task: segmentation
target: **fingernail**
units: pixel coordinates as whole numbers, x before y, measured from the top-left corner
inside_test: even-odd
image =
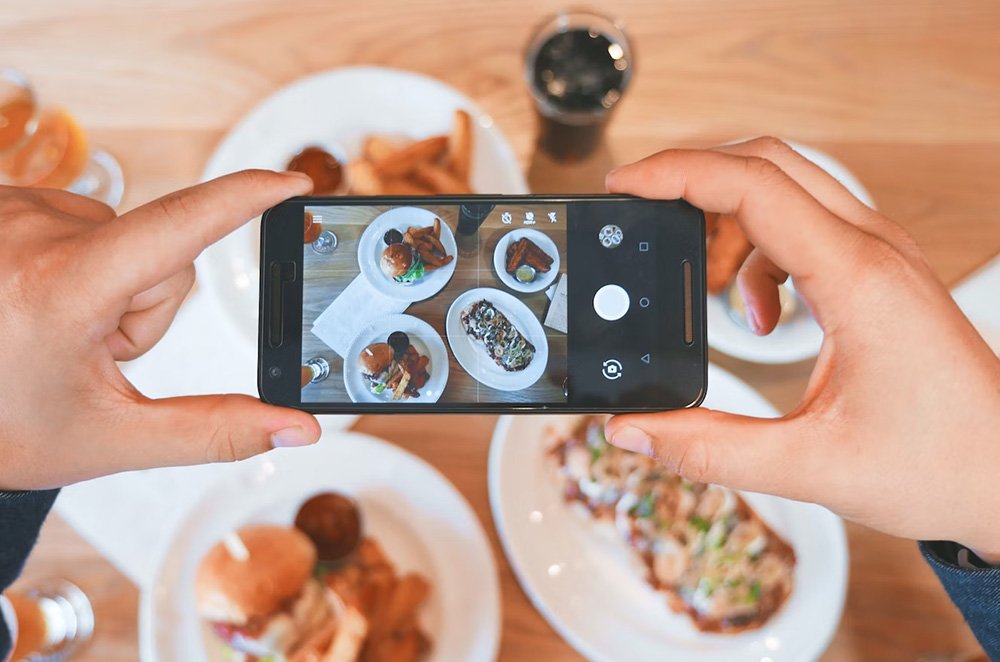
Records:
[[[308,436],[303,428],[298,426],[293,426],[274,432],[271,436],[271,440],[273,447],[277,448],[284,447],[296,447],[310,445],[314,441]]]
[[[756,335],[760,335],[760,327],[754,311],[749,305],[746,309],[746,314],[747,320],[751,330]]]
[[[634,452],[649,455],[652,449],[652,441],[649,435],[642,430],[634,427],[627,426],[618,430],[610,439],[610,443],[620,448]]]

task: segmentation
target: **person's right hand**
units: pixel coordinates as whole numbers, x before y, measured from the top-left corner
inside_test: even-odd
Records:
[[[738,285],[747,302],[750,321],[759,334],[771,332],[779,316],[777,285],[790,276],[824,330],[822,350],[799,406],[780,419],[758,419],[703,409],[612,417],[606,429],[613,444],[648,454],[689,479],[820,503],[848,518],[892,534],[918,539],[957,541],[994,560],[1000,555],[1000,530],[994,524],[1000,505],[1000,362],[964,316],[928,266],[914,240],[897,225],[858,201],[831,177],[778,140],[762,139],[709,151],[668,150],[612,172],[606,180],[610,191],[656,198],[684,198],[707,212],[735,215],[756,249],[738,275]]]

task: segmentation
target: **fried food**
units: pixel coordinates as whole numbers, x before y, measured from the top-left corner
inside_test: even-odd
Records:
[[[531,266],[534,270],[540,273],[546,273],[550,270],[554,259],[546,253],[536,244],[525,236],[507,246],[505,270],[510,274],[514,274],[520,266],[525,265]]]
[[[380,178],[386,179],[406,176],[420,166],[440,159],[446,152],[448,145],[448,136],[434,136],[410,144],[379,159],[371,161]]]
[[[445,168],[430,162],[425,162],[417,165],[413,172],[413,176],[416,181],[429,188],[438,194],[452,193],[461,194],[468,194],[472,192],[467,182],[460,179],[451,172]]]
[[[752,251],[753,247],[743,232],[735,218],[730,216],[719,216],[716,229],[707,247],[706,264],[706,281],[709,292],[713,294],[721,293],[732,281],[740,267]]]
[[[455,111],[448,149],[448,168],[454,176],[463,182],[469,182],[471,165],[472,131],[472,120],[468,112],[460,109]]]
[[[370,162],[363,160],[358,160],[348,164],[347,169],[348,177],[351,184],[351,188],[354,193],[360,195],[379,195],[383,194],[384,186],[382,179],[376,171],[374,167]]]

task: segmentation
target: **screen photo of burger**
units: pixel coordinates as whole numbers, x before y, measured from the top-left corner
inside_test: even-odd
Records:
[[[394,404],[416,406],[436,403],[563,403],[568,399],[567,272],[567,205],[559,203],[503,205],[453,203],[428,206],[347,204],[307,207],[305,211],[338,237],[333,253],[303,252],[303,366],[319,357],[329,366],[329,375],[343,374],[343,378],[304,383],[301,402]]]
[[[198,612],[225,649],[225,659],[243,662],[350,662],[357,660],[414,662],[427,656],[432,643],[419,624],[419,610],[432,588],[426,579],[417,573],[399,574],[377,541],[363,535],[361,514],[354,500],[339,493],[327,492],[314,495],[300,506],[292,527],[273,524],[250,524],[228,534],[205,554],[197,569],[195,588]]]

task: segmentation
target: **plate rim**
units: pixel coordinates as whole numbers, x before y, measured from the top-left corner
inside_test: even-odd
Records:
[[[501,236],[493,252],[493,266],[501,283],[510,289],[522,293],[534,293],[544,291],[554,284],[558,279],[561,266],[561,260],[556,246],[553,264],[553,268],[535,283],[521,284],[502,268],[505,255],[501,256],[501,246],[506,247],[505,241],[515,233],[519,233],[543,237],[547,244],[555,248],[555,242],[546,234],[533,228],[513,228]]]
[[[533,386],[545,373],[549,357],[548,338],[545,333],[544,326],[527,305],[508,292],[494,287],[478,287],[462,292],[453,300],[445,316],[445,332],[451,352],[463,370],[478,382],[490,388],[507,392],[519,391]],[[536,323],[541,331],[540,337],[544,344],[544,362],[538,375],[528,384],[515,388],[510,388],[487,383],[481,379],[468,368],[455,350],[455,342],[452,337],[449,321],[455,318],[457,326],[461,324],[457,310],[459,303],[468,298],[474,298],[473,294],[488,299],[487,294],[480,295],[481,292],[495,292],[500,294],[502,298],[508,298],[517,305],[523,307],[526,314],[533,322],[533,327]],[[536,344],[536,353],[532,363],[539,358],[538,344]],[[463,332],[460,337],[471,343],[467,334]]]
[[[440,362],[444,365],[442,386],[438,397],[424,402],[403,402],[417,406],[425,404],[432,404],[438,401],[443,394],[450,376],[449,356],[447,347],[440,335],[428,322],[416,316],[404,313],[396,313],[381,316],[372,320],[362,328],[348,346],[349,355],[360,337],[369,327],[402,318],[409,320],[414,320],[417,324],[425,326],[430,332],[429,336],[434,338],[441,346],[435,348],[440,350],[444,357]],[[346,357],[343,361],[343,375],[345,387],[353,403],[358,403],[351,394],[347,379],[348,363]],[[420,337],[421,341],[428,345],[428,353],[432,351],[431,346],[434,342],[429,342]]]
[[[490,538],[482,520],[456,485],[433,464],[412,452],[385,439],[366,433],[329,425],[321,418],[322,433],[340,437],[337,441],[365,444],[420,466],[432,476],[452,496],[470,531],[467,544],[478,547],[487,566],[480,574],[485,584],[476,604],[482,604],[484,612],[483,621],[488,626],[479,633],[477,651],[481,648],[486,660],[494,660],[499,653],[503,627],[503,604],[498,560],[490,543]],[[156,583],[164,570],[177,537],[204,500],[225,482],[234,480],[237,476],[250,471],[269,457],[265,452],[240,465],[234,464],[231,472],[213,478],[202,495],[186,512],[167,542],[152,552],[156,556],[155,571],[148,581],[139,586],[140,594],[138,614],[139,659],[145,662],[167,662],[155,648],[153,612],[157,589]]]
[[[503,516],[500,501],[500,456],[507,442],[503,441],[515,417],[511,415],[503,415],[499,419],[492,435],[488,452],[487,485],[490,509],[500,545],[511,571],[523,592],[533,607],[569,646],[589,660],[608,660],[584,638],[578,636],[574,630],[548,606],[542,595],[527,579],[526,571],[511,549],[507,524]],[[828,649],[838,630],[846,602],[850,568],[850,553],[843,519],[827,510],[837,541],[836,560],[841,561],[836,569],[843,578],[838,586],[833,625],[818,642],[815,654],[817,658]],[[731,373],[713,363],[708,365],[713,377],[734,380],[750,389],[775,416],[778,411],[751,386]],[[771,495],[764,495],[770,498],[788,500]],[[743,495],[746,491],[736,490]]]

